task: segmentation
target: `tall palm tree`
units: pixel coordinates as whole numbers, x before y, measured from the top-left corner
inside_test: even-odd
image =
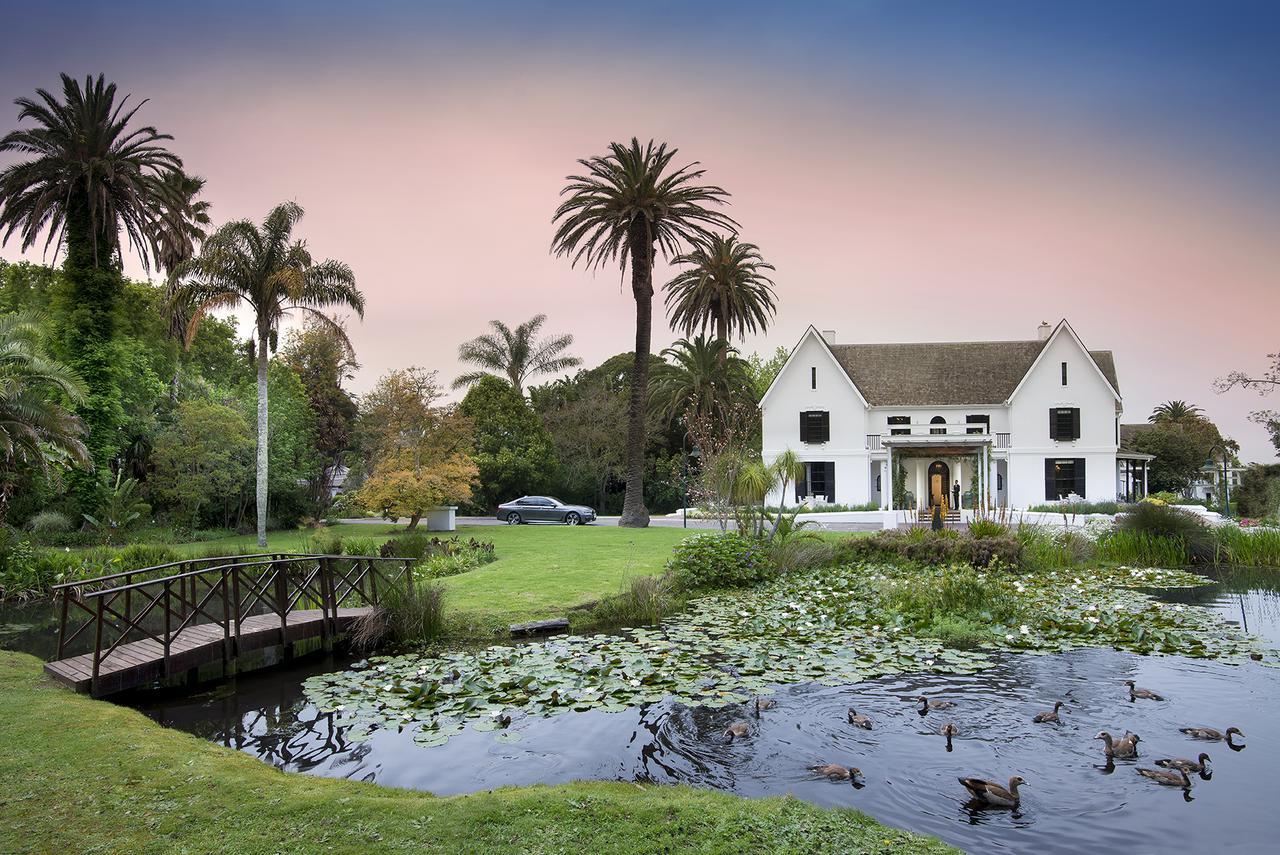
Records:
[[[147,267],[155,251],[153,228],[172,173],[181,172],[182,161],[162,144],[172,136],[132,122],[143,101],[130,108],[128,95],[116,102],[116,84],[107,84],[102,75],[79,82],[63,73],[61,99],[41,88],[34,98],[18,98],[19,121],[32,120],[34,126],[12,131],[0,139],[0,151],[27,157],[0,171],[0,242],[19,234],[23,251],[32,248],[44,233],[44,249],[66,246],[64,270],[70,286],[63,347],[69,365],[87,385],[88,392],[78,408],[89,431],[88,440],[94,458],[102,469],[114,454],[119,424],[123,418],[110,343],[114,334],[114,309],[123,285],[120,273],[120,231]]]
[[[690,418],[721,417],[734,402],[754,401],[746,363],[738,357],[737,351],[721,339],[709,339],[700,335],[691,340],[683,338],[661,353],[668,361],[654,367],[650,388],[650,407],[655,414],[664,419],[674,421],[684,415]]]
[[[59,395],[75,404],[85,397],[85,386],[70,369],[46,355],[40,341],[40,323],[36,316],[18,313],[0,316],[0,474],[0,523],[5,519],[15,485],[14,474],[19,467],[32,466],[43,473],[48,473],[51,461],[61,459],[87,467],[92,466],[83,438],[85,428],[79,418],[58,404]]]
[[[157,266],[169,275],[164,309],[168,316],[169,336],[180,343],[184,351],[191,345],[186,333],[196,307],[178,297],[178,284],[174,274],[180,266],[195,256],[197,248],[207,235],[207,228],[211,222],[209,214],[210,202],[198,198],[206,183],[204,178],[171,171],[157,181],[164,186],[159,188],[162,198],[159,214],[152,227],[152,240],[155,245]],[[175,362],[170,388],[170,403],[176,403],[181,380],[182,361],[180,357]]]
[[[285,202],[272,209],[260,227],[245,219],[224,224],[205,240],[199,255],[177,268],[178,285],[173,289],[172,298],[194,306],[187,333],[189,339],[209,311],[234,307],[244,302],[252,308],[255,318],[254,352],[257,364],[257,530],[259,546],[266,546],[268,451],[268,350],[273,349],[281,320],[294,311],[300,311],[331,327],[345,341],[347,336],[341,325],[320,310],[327,306],[346,305],[363,318],[364,298],[356,286],[353,272],[346,264],[332,260],[314,261],[303,242],[294,240],[291,234],[304,212],[296,203]]]
[[[1181,422],[1203,418],[1203,410],[1197,406],[1192,405],[1182,400],[1170,400],[1155,407],[1148,419],[1149,423],[1166,422]]]
[[[723,236],[717,234],[695,244],[690,251],[675,258],[673,263],[691,265],[667,283],[665,303],[673,326],[687,337],[710,329],[717,338],[727,341],[733,338],[742,339],[747,332],[765,331],[776,310],[774,284],[765,272],[776,269],[764,261],[756,245],[738,241],[735,235]]]
[[[465,373],[453,381],[454,389],[472,384],[486,376],[499,376],[508,380],[517,393],[523,395],[523,385],[526,380],[537,374],[559,372],[581,364],[581,358],[561,354],[574,343],[572,334],[559,335],[539,341],[535,338],[548,317],[544,314],[539,314],[512,330],[499,320],[489,321],[494,333],[483,335],[462,344],[458,352],[461,361],[481,366],[484,370]]]
[[[592,269],[616,262],[624,271],[630,265],[632,294],[636,307],[636,330],[628,414],[627,483],[620,526],[644,527],[650,518],[643,499],[645,423],[652,322],[653,266],[659,251],[668,259],[678,255],[681,247],[711,236],[714,229],[735,230],[738,223],[712,206],[724,204],[729,194],[720,187],[698,183],[704,174],[696,162],[676,169],[670,165],[678,150],[652,141],[643,146],[634,137],[629,144],[611,143],[607,154],[579,160],[586,173],[568,176],[561,192],[563,199],[552,217],[557,226],[552,245],[553,252]]]

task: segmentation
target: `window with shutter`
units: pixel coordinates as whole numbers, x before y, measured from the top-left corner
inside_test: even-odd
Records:
[[[1062,499],[1074,494],[1082,497],[1086,495],[1085,460],[1081,458],[1067,459],[1046,458],[1045,462],[1046,500],[1052,501]]]
[[[1074,477],[1073,492],[1082,498],[1086,496],[1086,459],[1074,459]]]
[[[797,503],[801,502],[809,495],[808,482],[808,463],[800,467],[799,476],[796,481],[796,499]]]
[[[799,438],[802,443],[809,441],[808,429],[809,427],[808,412],[799,412]]]
[[[890,435],[910,435],[910,416],[889,416],[887,422],[890,427]]]
[[[825,462],[826,500],[834,503],[835,499],[835,462]]]
[[[801,441],[807,443],[824,443],[830,441],[830,414],[826,411],[806,411],[801,413]]]
[[[966,420],[967,425],[966,434],[986,434],[990,432],[990,415],[967,415]]]
[[[1078,408],[1053,408],[1049,411],[1050,417],[1050,438],[1057,441],[1067,441],[1078,439],[1080,435],[1080,417]]]

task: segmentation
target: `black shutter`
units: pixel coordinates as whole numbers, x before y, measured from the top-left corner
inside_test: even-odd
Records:
[[[807,478],[808,469],[807,464],[801,464],[798,477],[796,481],[796,499],[797,503],[801,502],[808,493]]]
[[[1047,501],[1053,501],[1058,498],[1056,489],[1055,478],[1055,467],[1053,459],[1045,458],[1045,497]]]
[[[830,411],[821,413],[820,442],[830,442]]]
[[[825,462],[826,498],[828,502],[835,502],[835,483],[834,479],[835,467],[835,462]]]
[[[1058,440],[1058,435],[1056,409],[1051,407],[1048,412],[1049,416],[1049,438],[1052,440]]]
[[[800,442],[804,443],[809,441],[808,430],[808,413],[803,411],[799,413],[800,425]]]
[[[1079,439],[1081,435],[1081,431],[1080,408],[1072,408],[1072,425],[1073,439]]]
[[[1086,496],[1086,460],[1078,458],[1074,460],[1074,485],[1073,489],[1076,494],[1083,498]]]

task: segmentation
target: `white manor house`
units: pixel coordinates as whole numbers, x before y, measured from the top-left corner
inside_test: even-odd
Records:
[[[1121,393],[1112,351],[1088,349],[1065,319],[1053,327],[1044,322],[1033,340],[931,343],[839,344],[810,325],[762,399],[763,457],[767,463],[789,448],[804,462],[805,478],[769,498],[771,503],[867,505],[883,509],[927,510],[938,504],[948,513],[961,508],[988,511],[998,508],[1022,509],[1067,498],[1091,501],[1137,500],[1145,495],[1149,455],[1127,452],[1120,447]]]

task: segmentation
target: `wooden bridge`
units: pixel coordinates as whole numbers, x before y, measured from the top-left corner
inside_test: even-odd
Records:
[[[412,559],[345,556],[270,554],[188,560],[54,586],[60,617],[57,654],[44,668],[49,675],[78,691],[102,696],[186,676],[193,679],[201,670],[220,664],[224,675],[235,675],[243,654],[279,647],[287,659],[298,642],[319,640],[326,649],[361,616],[367,614],[393,588],[412,593]]]

